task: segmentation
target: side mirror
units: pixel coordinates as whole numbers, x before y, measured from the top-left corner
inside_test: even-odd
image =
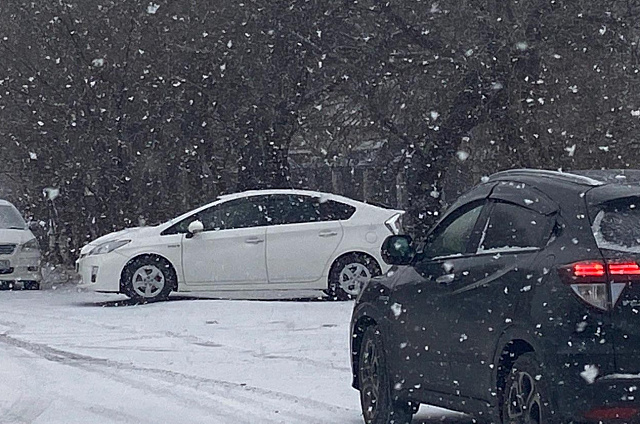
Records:
[[[412,238],[407,235],[395,235],[387,237],[382,246],[381,253],[383,260],[390,265],[407,265],[411,263],[416,253],[412,243]]]
[[[204,227],[203,223],[199,220],[195,220],[189,224],[187,231],[188,231],[187,236],[187,238],[191,238],[196,234],[200,233],[204,231]]]

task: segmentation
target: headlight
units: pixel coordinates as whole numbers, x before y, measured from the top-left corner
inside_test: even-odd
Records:
[[[115,240],[107,242],[101,244],[92,249],[89,253],[89,255],[97,255],[109,253],[131,242],[131,240]]]
[[[37,239],[36,240],[35,238],[28,241],[21,246],[21,251],[26,252],[39,251],[39,245]]]

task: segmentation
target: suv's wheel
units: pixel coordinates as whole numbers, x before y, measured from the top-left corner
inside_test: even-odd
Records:
[[[410,402],[397,399],[393,399],[391,387],[386,364],[386,359],[381,336],[376,326],[370,326],[364,332],[359,354],[358,373],[361,406],[365,424],[410,424],[416,406]]]
[[[517,358],[505,383],[501,414],[503,424],[548,424],[553,422],[551,411],[549,395],[542,377],[543,373],[533,353],[526,353]]]
[[[332,266],[329,275],[329,285],[327,293],[330,297],[339,300],[347,300],[355,298],[358,294],[362,283],[375,276],[380,275],[381,270],[376,260],[364,254],[353,253],[340,257]]]
[[[122,276],[122,281],[123,293],[132,299],[139,301],[154,301],[166,299],[175,285],[176,281],[176,275],[170,263],[161,257],[153,256],[142,256],[129,262],[123,271]]]

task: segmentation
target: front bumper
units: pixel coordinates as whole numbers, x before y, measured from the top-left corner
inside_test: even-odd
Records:
[[[103,255],[86,256],[81,258],[76,261],[76,270],[80,276],[80,282],[79,287],[88,289],[99,292],[103,292],[120,293],[120,281],[121,273],[128,260],[128,258],[114,251]]]
[[[9,262],[9,268],[7,269],[3,267],[0,271],[0,281],[32,281],[39,282],[42,280],[41,267],[41,258],[40,253],[36,251],[37,252],[17,252],[10,255],[0,255],[0,260]]]

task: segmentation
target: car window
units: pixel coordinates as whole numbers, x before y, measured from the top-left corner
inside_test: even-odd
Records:
[[[280,195],[273,195],[269,196],[268,204],[269,216],[269,224],[274,225],[314,222],[321,220],[319,205],[319,198],[313,198],[309,196],[299,195],[282,194]]]
[[[24,220],[18,211],[13,207],[9,205],[0,205],[0,229],[26,229],[26,224]]]
[[[636,199],[632,201],[623,201],[611,202],[603,206],[596,216],[592,228],[597,243],[600,248],[604,248],[623,251],[640,251],[640,203],[636,202],[640,199]]]
[[[490,215],[482,235],[479,248],[479,252],[514,249],[543,247],[551,234],[551,219],[528,209],[508,203],[496,202],[491,210]]]
[[[347,220],[355,213],[356,209],[355,207],[337,201],[329,200],[321,200],[319,204],[320,217],[322,221]]]
[[[473,232],[474,228],[482,210],[484,204],[476,205],[469,208],[468,206],[464,207],[449,220],[440,225],[440,228],[436,229],[425,247],[424,255],[429,258],[445,256],[460,255],[467,253],[469,241]]]
[[[263,202],[264,200],[263,196],[255,196],[248,198],[233,200],[214,206],[200,213],[199,218],[203,223],[205,231],[223,230],[244,228],[262,226],[267,225],[266,207]]]
[[[232,200],[219,204],[210,207],[184,219],[163,232],[163,235],[182,233],[186,233],[190,223],[196,220],[200,220],[204,226],[204,231],[212,231],[254,227],[267,225],[268,220],[266,206],[264,202],[264,196],[254,196],[247,198]]]

